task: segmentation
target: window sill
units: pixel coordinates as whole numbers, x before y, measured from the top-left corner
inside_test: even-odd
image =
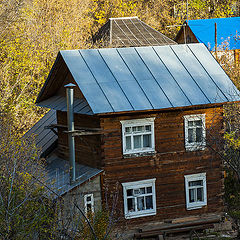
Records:
[[[149,216],[156,215],[156,211],[155,210],[147,213],[146,212],[135,214],[127,214],[125,215],[125,219],[131,219],[140,217],[144,217]]]
[[[185,144],[185,147],[186,151],[194,151],[205,150],[206,148],[206,146],[204,145],[198,145],[192,146],[194,145],[190,146],[186,146]]]
[[[125,153],[123,154],[123,158],[128,158],[139,157],[148,156],[152,156],[156,154],[156,151],[148,151],[146,152],[129,153]]]
[[[187,210],[193,210],[202,208],[208,204],[204,204],[204,205],[195,206],[189,207],[187,207]]]

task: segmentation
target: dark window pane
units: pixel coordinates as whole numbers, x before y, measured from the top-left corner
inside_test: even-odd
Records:
[[[143,147],[151,147],[151,135],[150,134],[148,135],[143,135]]]
[[[203,140],[203,135],[202,128],[196,128],[196,142],[202,142]]]
[[[145,188],[140,188],[140,194],[145,194]]]
[[[140,189],[134,189],[134,195],[139,195],[140,193]]]
[[[152,193],[152,187],[147,187],[147,193]]]
[[[188,121],[188,125],[189,127],[193,126],[193,121]]]
[[[196,121],[195,122],[195,126],[202,126],[202,120],[198,120]]]
[[[147,131],[151,131],[151,125],[147,125],[146,127],[145,125],[145,130]]]
[[[89,202],[90,200],[91,202],[91,196],[88,196],[86,200]]]
[[[203,188],[197,188],[197,201],[203,201]]]
[[[142,132],[143,130],[143,126],[138,126],[137,129],[138,132]]]
[[[131,127],[126,127],[125,130],[126,133],[130,133],[131,131]]]
[[[189,201],[190,203],[194,202],[194,189],[189,189]]]
[[[135,136],[133,137],[134,143],[134,149],[142,148],[141,147],[141,136]]]
[[[188,129],[188,141],[189,143],[193,143],[194,141],[193,129]]]
[[[145,209],[144,202],[144,197],[138,197],[137,200],[137,207],[138,211],[144,210]]]
[[[131,138],[132,137],[128,136],[126,138],[126,150],[130,150],[131,148]]]
[[[202,180],[199,180],[195,181],[190,181],[189,183],[189,187],[196,186],[203,186],[203,181]]]
[[[90,212],[91,210],[91,204],[87,204],[87,212]]]
[[[135,205],[134,198],[129,198],[128,200],[127,198],[128,212],[132,212],[135,211]]]
[[[127,192],[127,196],[132,196],[133,194],[133,189],[128,189]]]
[[[153,209],[153,203],[152,196],[146,196],[146,209]]]

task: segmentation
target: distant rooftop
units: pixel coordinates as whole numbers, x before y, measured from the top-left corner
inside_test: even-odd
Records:
[[[163,34],[156,30],[151,27],[136,17],[122,17],[120,18],[110,18],[99,30],[93,37],[94,42],[103,47],[109,46],[112,47],[128,47],[147,46],[164,45],[177,44],[175,42]]]
[[[240,17],[233,17],[231,18],[218,18],[208,19],[190,20],[189,19],[188,24],[190,28],[200,43],[204,43],[207,46],[209,50],[214,50],[215,44],[215,22],[217,25],[217,43],[220,48],[222,44],[227,46],[228,50],[240,49]]]

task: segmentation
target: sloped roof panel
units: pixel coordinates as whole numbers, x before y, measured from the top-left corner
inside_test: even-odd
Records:
[[[160,46],[129,48],[78,50],[68,51],[60,51],[66,64],[85,99],[86,114],[94,114],[114,112],[157,109],[205,104],[239,100],[239,93],[237,89],[211,54],[203,44],[188,44],[190,45]],[[56,99],[55,103],[47,99],[48,103],[57,106],[62,105],[66,106],[62,99]],[[76,103],[82,113],[81,103]]]
[[[84,94],[85,97],[87,101],[91,107],[94,113],[105,112],[110,112],[114,111],[108,100],[99,85],[97,79],[95,79],[89,67],[86,63],[78,50],[69,50],[65,51],[61,51],[62,56],[68,67],[74,79]],[[99,106],[99,103],[101,103],[101,106]]]
[[[192,52],[196,57],[199,61],[204,69],[212,79],[218,87],[228,100],[229,101],[238,101],[239,99],[239,92],[236,87],[212,55],[213,54],[207,54],[209,53],[207,49],[201,46],[203,45],[200,44],[190,44],[188,45]],[[219,91],[217,91],[218,95]]]
[[[159,86],[165,94],[168,99],[170,103],[173,107],[178,107],[191,105],[190,101],[187,98],[169,71],[161,60],[156,53],[153,48],[139,47],[140,48],[136,48],[136,49],[138,53],[141,57],[149,70],[158,84]]]
[[[217,41],[218,47],[220,47],[224,45],[226,45],[228,49],[232,50],[235,49],[240,49],[240,41],[238,35],[239,37],[240,31],[240,17],[233,17],[231,18],[218,18],[208,19],[190,20],[189,19],[188,24],[194,34],[198,40],[200,42],[205,44],[210,50],[214,50],[215,46],[215,22],[217,25]]]
[[[219,87],[217,85],[212,79],[209,75],[204,69],[199,61],[192,53],[188,46],[186,44],[185,48],[179,48],[178,45],[173,45],[171,47],[185,68],[187,70],[194,80],[199,86],[208,98],[209,98],[210,102],[223,102],[227,101],[227,99],[221,91]]]
[[[160,57],[169,71],[185,94],[192,105],[205,104],[206,104],[210,103],[205,94],[202,90],[194,80],[189,74],[175,54],[169,46],[168,47],[156,46],[154,48],[159,57]],[[181,48],[185,48],[184,44],[183,46],[182,44]]]
[[[56,114],[57,113],[53,110],[51,110],[45,114],[29,131],[25,133],[23,137],[26,138],[32,136],[30,135],[34,135],[35,136],[36,146],[41,149],[41,153],[44,154],[54,143],[57,139],[57,135],[53,133],[50,129],[45,129],[45,125],[46,126],[57,123]]]

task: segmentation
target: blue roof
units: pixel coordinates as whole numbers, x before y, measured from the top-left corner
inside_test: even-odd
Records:
[[[240,93],[212,55],[204,45],[199,44],[177,45],[146,47],[124,48],[91,49],[87,50],[71,50],[59,51],[62,57],[90,108],[93,114],[97,114],[114,112],[146,110],[170,108],[190,106],[215,103],[220,103],[240,100]],[[39,101],[38,104],[42,106],[41,97],[42,92],[38,97]],[[49,77],[49,81],[58,81],[58,79]],[[51,86],[50,82],[44,84]],[[44,91],[48,91],[46,87]]]
[[[189,19],[188,24],[194,34],[200,43],[204,43],[210,50],[214,50],[215,46],[215,23],[217,23],[217,41],[218,47],[222,47],[222,46],[227,44],[227,47],[229,50],[240,49],[240,17],[233,17],[231,18],[220,18],[208,19],[190,20]]]

